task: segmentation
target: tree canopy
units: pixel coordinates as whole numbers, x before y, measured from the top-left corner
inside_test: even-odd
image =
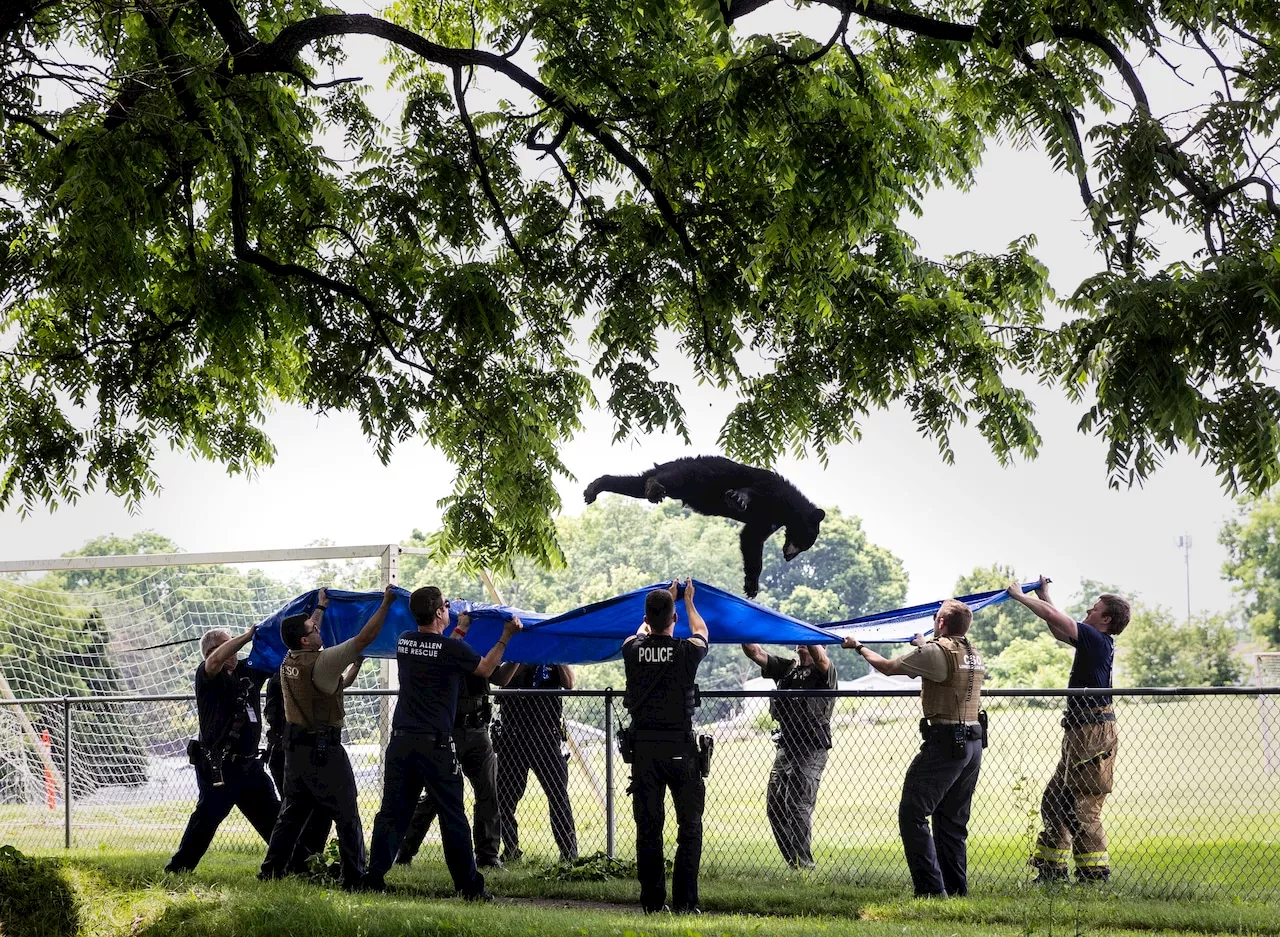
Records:
[[[1229,554],[1222,568],[1222,576],[1235,584],[1234,588],[1243,598],[1243,614],[1254,634],[1272,648],[1280,647],[1280,497],[1273,493],[1268,496],[1242,501],[1237,516],[1228,520],[1220,532],[1219,539]]]
[[[381,16],[342,13],[313,0],[11,0],[0,8],[0,298],[0,507],[57,506],[96,486],[135,501],[158,485],[151,463],[163,444],[251,473],[274,457],[262,416],[275,401],[356,413],[380,456],[418,434],[458,467],[437,546],[500,569],[522,554],[547,564],[562,558],[554,533],[561,444],[580,429],[583,408],[604,403],[620,438],[662,430],[688,435],[681,389],[656,368],[659,340],[672,336],[700,379],[739,394],[719,438],[725,454],[767,466],[783,451],[818,455],[856,436],[867,413],[900,402],[949,460],[953,430],[971,423],[1002,461],[1035,455],[1040,441],[1025,383],[1051,384],[1082,406],[1080,430],[1104,436],[1112,484],[1142,482],[1171,451],[1188,450],[1214,465],[1226,486],[1259,493],[1280,479],[1280,395],[1266,371],[1278,317],[1275,173],[1280,47],[1273,0],[1207,5],[1189,0],[987,0],[816,0],[834,24],[819,40],[797,32],[804,12],[771,0],[399,0]],[[1045,319],[1053,293],[1028,237],[993,255],[924,256],[901,223],[936,186],[969,186],[986,148],[998,140],[1041,146],[1077,185],[1098,268],[1063,300],[1065,322]],[[384,41],[403,106],[387,120],[345,60],[344,40],[359,33]],[[1154,107],[1146,85],[1180,67],[1215,78],[1165,112]],[[1192,232],[1204,246],[1196,256],[1168,255],[1159,226]]]

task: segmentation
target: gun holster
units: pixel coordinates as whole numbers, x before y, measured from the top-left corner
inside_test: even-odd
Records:
[[[698,738],[698,762],[700,775],[704,778],[708,777],[710,773],[712,756],[714,749],[715,741],[714,737],[707,735],[700,735]]]
[[[988,747],[988,713],[984,710],[980,710],[978,714],[978,719],[980,726],[982,748],[985,749]]]
[[[635,737],[633,728],[629,726],[618,729],[617,736],[620,756],[625,764],[632,764],[634,759],[635,749]]]
[[[191,765],[196,766],[200,764],[204,757],[204,749],[199,739],[190,739],[186,746],[186,752],[188,761]]]
[[[318,732],[311,751],[311,764],[314,766],[322,766],[326,764],[328,760],[329,739],[327,733],[322,732]]]

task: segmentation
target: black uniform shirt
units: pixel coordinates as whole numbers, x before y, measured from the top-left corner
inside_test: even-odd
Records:
[[[542,695],[506,696],[501,701],[504,728],[508,726],[522,726],[558,732],[563,712],[563,700],[562,696]],[[518,666],[507,686],[511,688],[544,689],[564,689],[561,667],[554,665],[522,665]]]
[[[251,755],[256,753],[261,735],[260,688],[270,674],[244,666],[243,661],[232,671],[224,671],[212,675],[206,672],[202,662],[197,668],[194,677],[194,684],[201,742],[207,751],[212,752],[229,742],[226,752],[230,754]],[[230,741],[231,728],[238,723],[239,739]]]
[[[693,725],[688,703],[699,665],[708,653],[708,646],[702,638],[677,639],[668,635],[649,634],[633,639],[623,646],[623,655],[626,677],[625,705],[632,716],[634,727],[647,730],[691,731]]]
[[[1100,631],[1083,622],[1077,622],[1077,637],[1074,645],[1076,649],[1068,683],[1068,688],[1110,688],[1112,684],[1112,667],[1114,656],[1114,638],[1110,635]],[[1067,710],[1099,708],[1112,705],[1112,696],[1094,696],[1082,697],[1075,696],[1067,698]]]
[[[459,688],[464,676],[473,674],[481,659],[480,655],[463,641],[446,639],[442,635],[414,630],[404,632],[397,638],[397,656],[400,690],[392,724],[393,729],[433,732],[446,737],[453,732]]]
[[[770,701],[770,713],[781,729],[784,741],[806,748],[831,748],[830,720],[834,710],[835,697],[775,698]],[[812,663],[801,666],[796,659],[769,655],[761,668],[762,676],[775,680],[780,690],[794,689],[799,690],[834,689],[838,687],[838,677],[835,662],[829,659],[825,673]]]

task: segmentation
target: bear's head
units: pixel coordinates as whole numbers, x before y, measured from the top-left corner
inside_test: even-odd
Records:
[[[825,512],[821,508],[816,508],[799,519],[787,524],[785,530],[786,538],[783,548],[784,559],[789,562],[801,553],[811,548],[819,535],[819,525],[825,517]]]

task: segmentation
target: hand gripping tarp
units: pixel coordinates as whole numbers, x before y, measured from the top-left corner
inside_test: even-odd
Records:
[[[619,658],[623,641],[635,632],[643,619],[645,597],[652,589],[667,587],[663,582],[551,617],[506,606],[452,602],[448,634],[456,623],[458,613],[469,608],[473,619],[466,641],[482,655],[499,639],[504,622],[515,614],[524,624],[524,631],[512,638],[504,658],[521,663],[593,663]],[[913,623],[926,619],[930,626],[941,601],[816,627],[695,580],[697,608],[707,623],[713,644],[834,644],[850,633],[865,642],[897,642],[909,640],[919,629]],[[327,590],[329,606],[320,629],[325,646],[333,646],[354,636],[380,605],[382,593]],[[310,614],[318,600],[316,590],[297,597],[258,626],[248,664],[270,672],[277,669],[286,652],[279,632],[282,619],[294,614]],[[409,591],[399,588],[382,630],[364,656],[394,658],[397,634],[416,627],[408,608]],[[1004,591],[961,597],[976,610],[1004,600]],[[676,637],[690,636],[682,602],[677,601]]]

